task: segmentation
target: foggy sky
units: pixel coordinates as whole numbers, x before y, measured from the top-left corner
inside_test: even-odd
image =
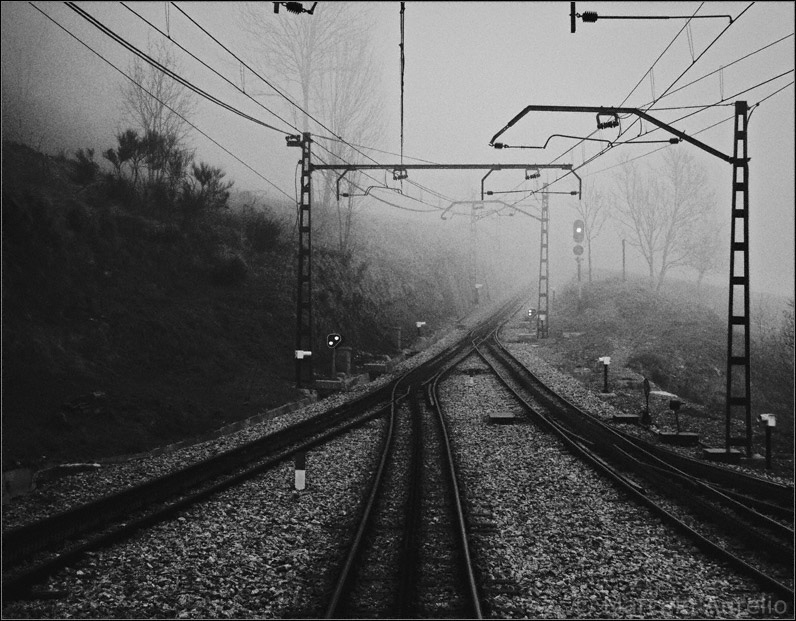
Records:
[[[664,91],[729,23],[726,19],[694,19],[689,39],[684,32],[654,67],[652,75],[641,79],[684,24],[684,20],[602,21],[588,25],[578,20],[576,34],[569,31],[569,2],[405,3],[405,154],[438,163],[550,163],[575,142],[555,139],[546,150],[496,150],[488,146],[489,139],[528,104],[642,107]],[[115,132],[122,130],[118,86],[125,78],[27,4],[2,2],[3,133],[52,153],[91,146],[99,153],[112,146]],[[792,84],[754,109],[749,124],[750,171],[751,279],[753,291],[794,295],[794,88]],[[660,101],[650,113],[691,135],[734,114],[732,107],[718,106],[680,121],[690,110],[664,108],[703,105],[744,99],[753,105],[793,80],[794,41],[792,37]],[[298,149],[287,149],[282,134],[255,126],[202,100],[195,123],[292,197]],[[756,3],[724,33],[677,83],[677,88],[793,32],[793,2]],[[384,143],[372,146],[398,154],[400,146],[399,2],[359,3],[362,14],[373,20],[372,44],[382,83],[372,85],[383,104],[386,131]],[[482,243],[490,238],[503,253],[512,250],[532,280],[538,271],[538,223],[520,215],[484,223]],[[530,114],[500,137],[510,145],[542,145],[552,132],[586,137],[595,127],[594,114]],[[254,64],[254,49],[241,29],[235,3],[184,3],[180,6],[244,59]],[[575,213],[570,196],[551,196],[551,287],[562,286],[576,273],[570,232]],[[59,2],[36,2],[38,6],[77,37],[124,70],[133,56]],[[171,36],[234,80],[240,67],[171,8],[167,23]],[[201,159],[223,166],[236,188],[257,191],[279,201],[282,195],[197,133],[191,139]],[[482,172],[411,171],[410,178],[454,200],[471,200],[479,194]],[[159,37],[116,2],[78,3],[141,49]],[[578,3],[578,11],[596,10],[601,15],[692,15],[699,2]],[[220,98],[269,123],[277,121],[192,60],[180,54],[188,78]],[[619,146],[578,171],[586,182],[610,190],[619,158],[644,155],[663,145]],[[729,230],[731,166],[693,146],[682,144],[667,148],[689,149],[707,171],[709,182]],[[596,268],[621,269],[621,237],[607,226],[594,246]],[[445,226],[438,213],[411,214],[365,198],[359,216],[390,211],[392,217]],[[732,154],[731,120],[699,134],[698,138],[726,154]],[[488,190],[527,188],[522,171],[499,171],[488,177]],[[167,28],[165,2],[130,4],[160,28]],[[749,3],[709,2],[697,14],[739,14]],[[556,161],[577,165],[598,151],[599,143],[589,143]],[[273,14],[270,2],[262,4],[273,20],[323,19],[322,1],[314,15]],[[404,192],[444,208],[444,202],[407,185]],[[269,95],[261,101],[285,115],[290,105]],[[735,98],[735,94],[786,71],[791,73]],[[638,159],[639,165],[657,167],[659,154]],[[569,190],[578,188],[571,177],[550,189]],[[381,163],[396,163],[398,156],[370,153]],[[637,254],[628,258],[641,274],[647,267]],[[390,200],[416,208],[417,204],[391,194]],[[449,224],[462,228],[467,218],[457,215]],[[684,270],[671,276],[693,279],[693,273]],[[612,139],[617,130],[603,130],[601,136]],[[726,285],[726,273],[711,280]],[[659,131],[649,138],[668,139]]]

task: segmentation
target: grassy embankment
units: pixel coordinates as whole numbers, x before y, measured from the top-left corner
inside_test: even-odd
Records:
[[[557,340],[556,347],[560,353],[559,367],[582,379],[596,391],[602,390],[603,379],[598,357],[611,356],[610,380],[621,378],[625,369],[647,378],[653,384],[686,400],[689,406],[682,417],[684,429],[704,429],[708,436],[720,435],[722,447],[725,415],[727,320],[699,302],[696,290],[686,293],[683,284],[674,284],[657,295],[643,280],[625,282],[618,279],[597,282],[583,286],[579,301],[576,288],[571,286],[557,299],[553,312],[557,331],[582,332],[581,336]],[[751,334],[752,404],[753,417],[765,412],[776,412],[778,421],[773,437],[774,450],[780,457],[780,467],[789,473],[792,469],[794,445],[794,368],[793,305],[768,325],[762,325],[753,317]],[[619,402],[635,411],[640,411],[644,400],[639,385],[633,386]],[[764,431],[755,421],[754,430],[755,451],[764,452]],[[742,420],[733,427],[733,435],[744,436]],[[719,438],[707,437],[708,442],[718,442]]]

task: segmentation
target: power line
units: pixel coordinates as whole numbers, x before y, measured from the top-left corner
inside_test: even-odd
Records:
[[[751,2],[740,14],[725,27],[697,57],[667,88],[656,101],[656,102],[666,95],[677,82],[694,66],[725,32],[745,14],[756,2]],[[649,111],[654,105],[654,103],[643,110]]]
[[[674,90],[659,98],[658,101],[664,97],[667,97],[701,81],[723,70],[773,46],[795,35],[791,33],[748,54],[729,63],[686,84]],[[644,105],[646,106],[651,105],[652,101]],[[659,111],[665,108],[658,108]]]
[[[643,81],[652,71],[656,64],[671,47],[683,32],[689,25],[692,19],[705,3],[703,1],[697,8],[694,13],[683,26],[656,59],[650,67],[631,90],[618,107],[623,107],[624,105]]]
[[[233,113],[254,123],[285,135],[288,133],[245,113],[208,93],[191,82],[175,73],[107,27],[98,20],[72,2],[65,2],[67,6],[105,34],[146,62],[202,97]]]
[[[742,90],[725,98],[719,102],[702,106],[693,106],[700,109],[689,114],[683,116],[671,122],[678,122],[714,107],[734,105],[723,103],[724,101],[734,99],[746,93],[769,83],[784,76],[794,72],[794,68],[771,78],[763,81],[755,85]],[[636,138],[648,135],[660,130],[662,128],[657,127],[639,134]],[[634,138],[627,141],[619,144],[626,144],[631,143],[636,139]]]
[[[646,112],[651,109],[662,98],[667,95],[671,89],[699,60],[716,42],[728,29],[733,24],[741,18],[754,4],[752,1],[736,18],[731,20],[730,24],[723,29],[699,55],[696,59],[692,59],[691,63],[666,89],[663,93],[644,108]],[[555,180],[544,186],[547,187],[568,176],[568,175],[590,163],[610,150],[614,145],[610,145],[599,152],[592,157],[585,161],[579,166],[574,168]],[[627,128],[621,129],[617,139],[630,130],[640,120],[637,116],[632,123]],[[554,162],[573,150],[579,145],[583,143],[583,139],[552,160]],[[626,101],[638,85],[637,85],[624,101]],[[593,131],[588,137],[592,136],[598,131]],[[682,28],[675,37],[676,39],[682,31]]]
[[[793,85],[795,81],[792,81],[768,95],[750,107],[750,112],[747,119],[751,118],[751,113],[765,101],[789,87]],[[695,136],[734,119],[733,115],[710,125],[690,135]],[[607,171],[622,165],[626,162],[622,162],[597,171],[588,173],[583,176],[590,176]],[[628,160],[628,162],[634,161],[661,151],[668,147],[662,147]]]
[[[375,151],[383,154],[392,155],[396,157],[400,157],[399,153],[388,151],[365,145],[357,144],[336,138],[319,134],[313,134],[313,140],[322,139],[337,142],[362,149]],[[405,158],[420,162],[432,164],[438,164],[436,162],[406,155],[404,155]]]
[[[168,38],[170,42],[178,47],[188,54],[198,62],[232,86],[262,108],[296,131],[299,131],[294,125],[280,116],[252,97],[236,84],[183,46],[171,37],[170,34],[165,33],[159,28],[127,5],[121,1],[122,6],[163,36]],[[287,134],[290,132],[282,132]]]
[[[188,19],[188,20],[226,52],[272,89],[289,103],[328,132],[332,134],[338,141],[349,146],[355,151],[369,160],[377,164],[379,162],[336,133],[290,98],[273,84],[257,72],[247,63],[226,46],[216,37],[200,24],[180,7],[173,2],[170,3]],[[331,154],[344,161],[341,157],[326,149]],[[416,185],[413,181],[408,180],[409,184]],[[323,148],[319,143],[315,143]]]
[[[248,164],[242,160],[183,116],[168,104],[160,99],[114,64],[84,42],[48,14],[31,2],[29,2],[30,5],[54,24],[75,40],[145,92],[167,108],[185,122],[252,172],[274,188],[283,195],[292,200],[291,196]]]
[[[407,211],[423,213],[431,213],[436,211],[440,211],[440,208],[430,204],[425,203],[425,202],[410,196],[404,195],[406,198],[429,205],[433,209],[414,209],[396,204],[374,195],[370,194],[371,197],[376,200],[396,208]],[[352,181],[348,182],[357,189],[364,192],[366,190]],[[324,159],[316,154],[316,157],[324,164],[329,164]],[[378,182],[379,181],[369,175],[364,175]]]

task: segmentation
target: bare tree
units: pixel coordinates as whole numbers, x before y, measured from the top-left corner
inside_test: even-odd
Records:
[[[589,282],[592,282],[593,275],[592,264],[592,246],[593,242],[599,235],[603,226],[607,220],[608,214],[607,200],[603,192],[594,185],[592,184],[586,186],[586,190],[582,199],[577,202],[575,208],[578,215],[584,222],[588,269],[588,276]]]
[[[315,9],[313,17],[286,15],[277,17],[272,13],[270,3],[250,2],[244,4],[241,13],[241,26],[252,35],[262,60],[259,64],[268,76],[278,76],[281,88],[287,88],[294,97],[297,90],[300,95],[299,102],[304,111],[312,113],[314,106],[312,99],[313,89],[321,76],[335,69],[335,57],[330,52],[343,42],[367,38],[367,32],[356,14],[363,6],[348,2],[323,2]],[[309,119],[296,109],[291,109],[295,120],[301,120],[304,132],[309,130]]]
[[[371,58],[368,19],[362,12],[364,4],[347,2],[320,3],[312,17],[287,15],[277,17],[263,3],[246,3],[241,13],[242,25],[252,36],[259,49],[260,67],[266,76],[278,78],[278,84],[303,110],[291,105],[290,112],[296,125],[308,131],[310,125],[307,113],[318,119],[333,133],[353,144],[373,143],[381,137],[380,110],[377,104],[377,73]],[[316,138],[314,151],[317,156],[328,163],[350,162],[362,158],[346,143]],[[349,248],[353,227],[355,202],[350,199],[336,203],[337,247],[344,252]],[[339,174],[331,171],[324,174],[324,183],[314,186],[321,189],[320,205],[329,205]],[[333,215],[327,210],[315,210],[315,216],[319,231],[330,230],[326,223]],[[361,193],[355,187],[363,187],[360,173],[350,172],[345,176],[352,194]]]
[[[368,42],[360,40],[345,42],[333,51],[336,70],[320,76],[317,87],[319,110],[327,125],[334,133],[345,138],[349,142],[325,141],[324,158],[333,163],[351,162],[362,158],[351,144],[374,144],[382,138],[381,109],[372,94],[377,80],[377,73],[368,52]],[[354,221],[355,203],[350,196],[343,200],[336,201],[336,210],[338,229],[338,249],[344,253],[349,249]],[[339,172],[325,171],[321,203],[328,205],[336,189]],[[359,171],[351,171],[346,174],[347,186],[355,191],[348,194],[363,194],[370,182]]]
[[[666,149],[663,158],[663,164],[659,171],[649,170],[644,172],[633,162],[626,160],[616,178],[617,191],[613,203],[613,215],[620,223],[630,244],[638,248],[648,265],[651,284],[659,291],[669,271],[676,266],[686,264],[694,248],[688,241],[693,238],[692,231],[704,217],[713,200],[706,188],[706,176],[703,168],[697,165],[691,155],[682,148]]]
[[[127,81],[121,86],[122,106],[125,121],[144,135],[159,135],[182,149],[190,130],[189,120],[195,114],[197,103],[193,93],[157,68],[136,57],[129,67],[129,74],[135,82]],[[149,44],[149,55],[162,65],[178,74],[182,73],[182,68],[179,64],[170,45],[163,42]]]
[[[709,205],[702,217],[690,232],[686,242],[688,253],[684,262],[686,266],[693,268],[697,274],[697,287],[698,295],[701,295],[701,286],[704,278],[708,273],[717,272],[726,264],[726,258],[723,253],[727,249],[727,244],[715,205]]]

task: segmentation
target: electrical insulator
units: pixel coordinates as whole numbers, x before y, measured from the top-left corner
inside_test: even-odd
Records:
[[[306,10],[304,8],[301,2],[285,2],[285,8],[290,12],[296,14],[300,14]]]
[[[618,116],[614,113],[610,113],[609,120],[601,121],[601,115],[598,113],[596,116],[598,129],[604,129],[611,128],[619,126],[619,121]]]
[[[495,149],[503,149],[505,145],[504,144],[504,143],[497,142],[492,145]]]
[[[539,170],[534,168],[535,169],[526,169],[525,174],[525,179],[527,180],[540,178],[540,172]]]
[[[593,11],[585,11],[581,16],[583,23],[590,22],[592,23],[598,21],[598,14]]]

